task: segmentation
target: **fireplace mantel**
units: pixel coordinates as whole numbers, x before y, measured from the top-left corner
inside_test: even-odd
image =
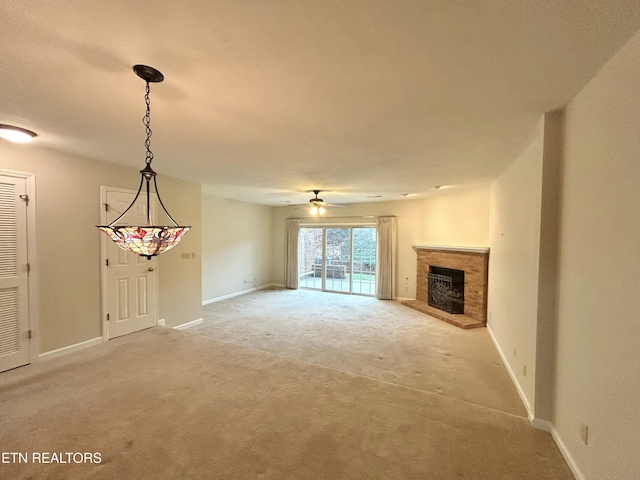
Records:
[[[452,252],[475,253],[489,253],[489,247],[462,246],[450,246],[438,245],[420,244],[416,244],[412,247],[417,253],[419,249],[420,250],[427,250],[448,251]]]
[[[417,244],[413,246],[417,254],[417,266],[416,299],[401,302],[405,305],[434,317],[462,328],[473,328],[485,326],[486,322],[489,247],[467,246],[452,246],[421,244]],[[454,314],[435,308],[428,304],[428,276],[430,266],[459,270],[465,272],[464,281],[464,314]]]

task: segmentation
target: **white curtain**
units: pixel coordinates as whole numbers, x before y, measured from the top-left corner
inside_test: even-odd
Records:
[[[377,221],[377,248],[376,275],[377,279],[376,290],[376,298],[393,300],[395,295],[396,246],[396,241],[397,217],[379,217]]]
[[[299,275],[298,270],[298,236],[300,223],[300,219],[286,219],[285,232],[285,288],[296,289],[298,288]]]

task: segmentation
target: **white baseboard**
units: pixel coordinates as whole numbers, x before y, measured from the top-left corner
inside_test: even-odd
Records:
[[[176,326],[172,328],[178,330],[183,330],[203,323],[203,318],[201,318]]]
[[[573,457],[557,431],[553,426],[550,432],[554,441],[558,447],[569,467],[576,480],[585,480],[585,476],[583,475]]]
[[[239,296],[254,292],[260,290],[262,290],[273,287],[277,288],[281,287],[284,288],[284,285],[270,283],[272,284],[268,284],[262,285],[256,288],[253,288],[242,290],[241,291],[202,301],[203,306]]]
[[[519,395],[528,413],[528,419],[533,427],[550,433],[553,439],[568,465],[576,480],[586,480],[578,467],[576,462],[557,431],[550,421],[535,418],[531,410],[530,405],[523,391],[504,354],[491,329],[490,324],[487,324],[487,329],[492,340],[511,379],[514,384]]]
[[[551,433],[553,429],[553,425],[551,422],[537,418],[534,417],[534,418],[530,420],[532,426],[537,429],[542,430],[546,432]]]
[[[166,324],[165,319],[158,319],[157,321],[157,325],[160,326],[165,326]]]
[[[255,288],[251,288],[249,289],[248,289],[237,292],[206,300],[202,301],[202,306],[214,303],[231,298],[247,294],[258,290]]]
[[[104,340],[102,336],[71,345],[39,354],[38,357],[39,360],[47,360],[70,353],[74,352],[103,343]]]
[[[416,300],[415,298],[407,297],[400,297],[396,296],[395,299],[397,301],[401,301],[399,302],[406,301]]]
[[[518,381],[516,376],[512,370],[507,358],[501,348],[491,329],[490,324],[487,323],[486,327],[499,355],[525,407],[527,411],[529,421],[533,423],[534,416],[531,410],[530,404],[523,390]]]

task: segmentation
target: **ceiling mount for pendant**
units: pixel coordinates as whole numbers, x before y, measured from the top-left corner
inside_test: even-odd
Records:
[[[192,227],[190,226],[180,226],[169,213],[163,203],[157,187],[156,173],[152,168],[153,154],[150,147],[150,140],[152,132],[150,126],[150,83],[158,83],[164,80],[163,74],[154,68],[146,65],[136,65],[132,68],[136,74],[146,82],[145,96],[146,112],[143,120],[146,130],[146,138],[145,143],[146,155],[145,160],[146,166],[140,171],[141,177],[140,185],[134,199],[121,215],[108,225],[97,226],[106,234],[122,249],[149,258],[158,255],[174,247]],[[130,225],[120,226],[116,225],[135,204],[142,190],[144,184],[146,188],[146,203],[147,225]],[[157,198],[163,210],[174,226],[161,226],[153,225],[150,205],[151,191],[150,186],[152,179]]]
[[[142,79],[149,83],[158,83],[163,81],[164,77],[162,73],[156,69],[152,67],[138,64],[133,67],[134,72]]]

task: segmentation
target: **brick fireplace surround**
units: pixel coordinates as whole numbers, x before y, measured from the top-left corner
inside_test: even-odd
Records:
[[[425,245],[420,244],[413,247],[417,254],[417,273],[416,300],[403,301],[402,304],[419,311],[464,329],[482,327],[486,325],[487,313],[487,292],[489,247],[460,247]],[[428,305],[428,280],[429,266],[433,266],[461,270],[465,271],[464,314],[452,314]]]

